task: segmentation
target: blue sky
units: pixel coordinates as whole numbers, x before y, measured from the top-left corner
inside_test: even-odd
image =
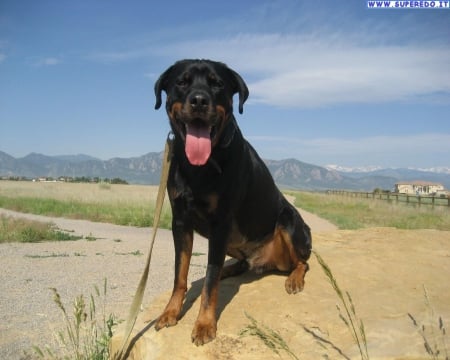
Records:
[[[318,165],[337,164],[345,166],[423,167],[450,166],[450,10],[367,9],[365,1],[236,0],[223,1],[203,0],[187,2],[183,1],[52,0],[0,0],[0,150],[19,158],[33,152],[53,155],[85,153],[102,159],[137,156],[162,149],[169,127],[165,111],[154,111],[153,85],[159,74],[175,61],[184,58],[206,58],[223,61],[242,75],[250,88],[250,96],[244,108],[244,115],[235,115],[244,135],[265,159],[295,158]]]

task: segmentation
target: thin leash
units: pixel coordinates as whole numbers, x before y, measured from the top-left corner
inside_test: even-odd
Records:
[[[148,277],[153,247],[155,240],[165,196],[167,185],[168,176],[173,147],[173,133],[170,132],[167,138],[163,158],[161,175],[154,216],[152,234],[150,246],[143,274],[142,275],[132,303],[130,308],[128,317],[126,321],[124,336],[122,344],[119,352],[113,355],[113,359],[118,360],[122,360],[126,358],[130,344],[130,337],[136,321],[142,303]]]

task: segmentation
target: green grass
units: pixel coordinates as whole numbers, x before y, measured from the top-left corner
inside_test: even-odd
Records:
[[[127,185],[93,186],[89,184],[46,183],[38,184],[27,182],[14,182],[2,181],[0,185],[0,207],[26,213],[86,220],[116,224],[143,227],[152,227],[157,187],[147,186],[135,186]],[[425,229],[450,230],[450,209],[445,206],[424,206],[420,207],[400,202],[371,199],[349,197],[319,193],[291,191],[287,193],[296,197],[295,205],[326,219],[335,224],[341,229],[356,229],[374,227],[393,227],[401,229]],[[166,199],[161,216],[159,227],[169,229],[171,225],[171,215],[170,206]]]
[[[38,255],[25,255],[25,257],[35,259],[41,259],[54,258],[65,257],[69,257],[70,255],[66,253],[50,253],[52,254]]]
[[[46,241],[59,241],[78,240],[82,238],[82,236],[75,236],[70,234],[55,227],[55,225],[51,223],[46,223],[18,218],[14,218],[1,215],[0,218],[0,243],[14,242],[32,243]]]
[[[110,223],[120,225],[143,227],[148,227],[152,226],[153,215],[154,211],[154,204],[150,203],[146,205],[141,204],[123,203],[113,203],[89,202],[73,200],[64,200],[48,198],[34,197],[25,196],[11,197],[0,194],[0,208],[5,208],[19,212],[50,216],[64,217],[68,218],[90,220],[90,221]],[[166,205],[161,215],[160,228],[170,228],[171,224],[171,214],[170,210]]]
[[[295,206],[302,208],[330,221],[341,229],[349,229],[349,230],[373,227],[392,227],[400,229],[425,229],[450,230],[450,210],[446,207],[431,207],[423,206],[419,208],[400,204],[390,203],[387,201],[368,199],[354,198],[350,198],[337,195],[329,195],[321,193],[293,192],[288,192],[295,197]]]
[[[89,235],[85,236],[85,239],[88,241],[96,241],[98,238],[94,236],[90,233]]]
[[[127,255],[140,256],[145,255],[139,250],[135,250],[137,251],[127,252],[116,252],[113,254],[118,255]]]

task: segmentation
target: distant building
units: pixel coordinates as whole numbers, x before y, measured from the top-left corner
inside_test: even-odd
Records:
[[[411,181],[409,182],[400,182],[395,184],[395,192],[405,194],[425,195],[430,196],[434,195],[439,192],[444,192],[445,190],[443,185],[439,183],[436,183],[424,181]]]

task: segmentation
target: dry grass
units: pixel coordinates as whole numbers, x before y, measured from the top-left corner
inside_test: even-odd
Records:
[[[146,227],[151,226],[158,187],[154,186],[126,185],[82,184],[57,182],[53,183],[0,181],[0,207],[2,207],[21,212],[78,219],[83,219],[100,222]],[[161,217],[160,227],[170,228],[171,222],[170,205],[166,199]]]
[[[360,354],[362,360],[368,360],[369,356],[366,335],[364,323],[357,315],[354,303],[349,292],[341,289],[330,267],[315,250],[313,253],[336,294],[339,299],[343,309],[338,305],[336,305],[340,318],[346,326],[359,350]]]
[[[423,340],[425,350],[431,359],[437,360],[441,359],[446,360],[450,360],[450,350],[448,342],[448,337],[442,317],[436,315],[433,307],[431,304],[425,284],[423,287],[425,303],[428,314],[428,319],[421,324],[419,322],[411,313],[407,313],[417,331]]]
[[[285,352],[294,359],[298,360],[299,359],[296,355],[291,349],[279,333],[273,329],[263,324],[261,324],[251,316],[245,312],[246,317],[250,320],[250,324],[245,327],[239,334],[241,336],[252,336],[256,337],[261,340],[264,344],[276,354],[281,357],[280,350]]]
[[[158,190],[158,186],[130,185],[122,185],[116,184],[105,186],[102,184],[97,184],[54,182],[1,181],[0,182],[0,196],[14,197],[49,198],[57,200],[70,201],[77,201],[85,203],[114,204],[148,205],[155,202]]]

